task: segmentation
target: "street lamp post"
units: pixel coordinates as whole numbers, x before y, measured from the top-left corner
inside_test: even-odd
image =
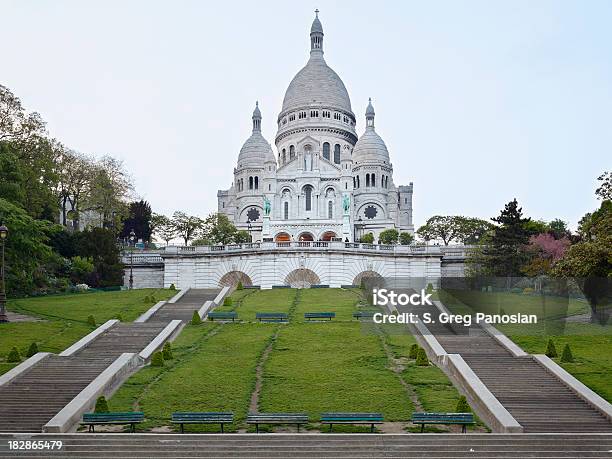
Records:
[[[252,229],[251,220],[249,219],[248,218],[247,222],[249,237],[249,242],[252,243],[252,235],[251,233]]]
[[[131,245],[132,246],[130,250],[130,270],[129,285],[129,289],[132,290],[133,288],[133,253],[134,249],[133,247],[135,239],[135,233],[133,229],[132,229],[130,233],[129,238]]]
[[[0,225],[0,249],[1,253],[0,258],[0,323],[5,323],[9,322],[8,318],[6,314],[6,302],[5,279],[5,240],[8,236],[8,228],[4,225]]]

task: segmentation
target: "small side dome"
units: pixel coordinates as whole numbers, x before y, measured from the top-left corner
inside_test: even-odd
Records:
[[[256,102],[256,106],[252,116],[253,126],[253,130],[252,134],[243,145],[238,156],[238,167],[251,166],[262,167],[265,162],[275,162],[274,154],[270,145],[261,133],[261,122],[262,118],[260,110],[258,106],[258,102]]]
[[[357,142],[353,150],[353,160],[355,163],[370,162],[379,162],[390,163],[389,153],[385,143],[379,135],[375,132],[374,123],[375,112],[370,99],[366,112],[366,129],[364,133]]]

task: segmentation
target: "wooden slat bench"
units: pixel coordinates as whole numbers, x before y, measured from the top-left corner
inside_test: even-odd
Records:
[[[259,433],[259,424],[295,424],[299,433],[300,425],[308,424],[308,415],[304,413],[250,413],[247,417],[247,424],[255,424],[257,433]]]
[[[236,312],[231,311],[229,312],[211,312],[207,314],[208,319],[212,321],[217,320],[231,321],[234,322],[238,317]]]
[[[383,415],[380,413],[322,413],[320,422],[323,424],[329,424],[330,429],[330,433],[334,424],[348,424],[352,425],[363,424],[369,424],[371,427],[371,432],[374,432],[374,426],[383,423],[384,419]]]
[[[353,314],[353,318],[356,318],[357,320],[366,319],[372,319],[373,317],[378,311],[359,311],[354,313]]]
[[[174,412],[172,415],[172,423],[179,424],[181,433],[184,433],[184,424],[220,424],[221,428],[221,433],[224,433],[224,424],[232,424],[234,416],[232,412]]]
[[[94,425],[131,425],[131,432],[135,432],[135,424],[143,422],[144,418],[144,413],[140,412],[108,412],[106,413],[87,413],[83,414],[83,419],[80,425],[89,425],[89,432],[95,432]]]
[[[260,321],[273,322],[286,322],[288,319],[288,315],[285,313],[272,312],[270,313],[256,313],[256,319]]]
[[[420,413],[416,412],[412,414],[411,421],[414,424],[421,424],[421,432],[424,431],[425,424],[431,424],[462,425],[462,432],[465,433],[468,425],[475,423],[473,413],[447,413],[425,412]]]
[[[335,312],[306,312],[308,313],[304,313],[304,318],[309,320],[316,319],[327,319],[331,321],[336,316]]]

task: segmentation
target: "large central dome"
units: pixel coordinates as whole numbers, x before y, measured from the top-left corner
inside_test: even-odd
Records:
[[[340,78],[326,63],[323,57],[323,32],[321,24],[317,16],[314,21],[311,30],[311,47],[310,58],[306,66],[301,69],[292,80],[287,90],[283,101],[282,112],[314,105],[337,108],[352,113],[349,95],[344,84]]]

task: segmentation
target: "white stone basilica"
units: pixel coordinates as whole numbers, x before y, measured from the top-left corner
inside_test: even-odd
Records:
[[[231,189],[218,191],[218,211],[227,215],[239,229],[250,230],[254,241],[296,241],[339,240],[352,242],[371,232],[377,241],[380,231],[390,228],[413,233],[412,212],[413,185],[394,185],[393,169],[387,148],[374,126],[375,113],[371,101],[367,107],[365,132],[358,138],[356,130],[356,119],[351,107],[349,95],[341,79],[326,63],[323,56],[323,29],[317,14],[312,25],[310,35],[310,57],[305,67],[300,70],[289,84],[278,119],[278,129],[275,140],[277,156],[261,133],[261,113],[257,104],[252,116],[253,132],[240,150]]]

